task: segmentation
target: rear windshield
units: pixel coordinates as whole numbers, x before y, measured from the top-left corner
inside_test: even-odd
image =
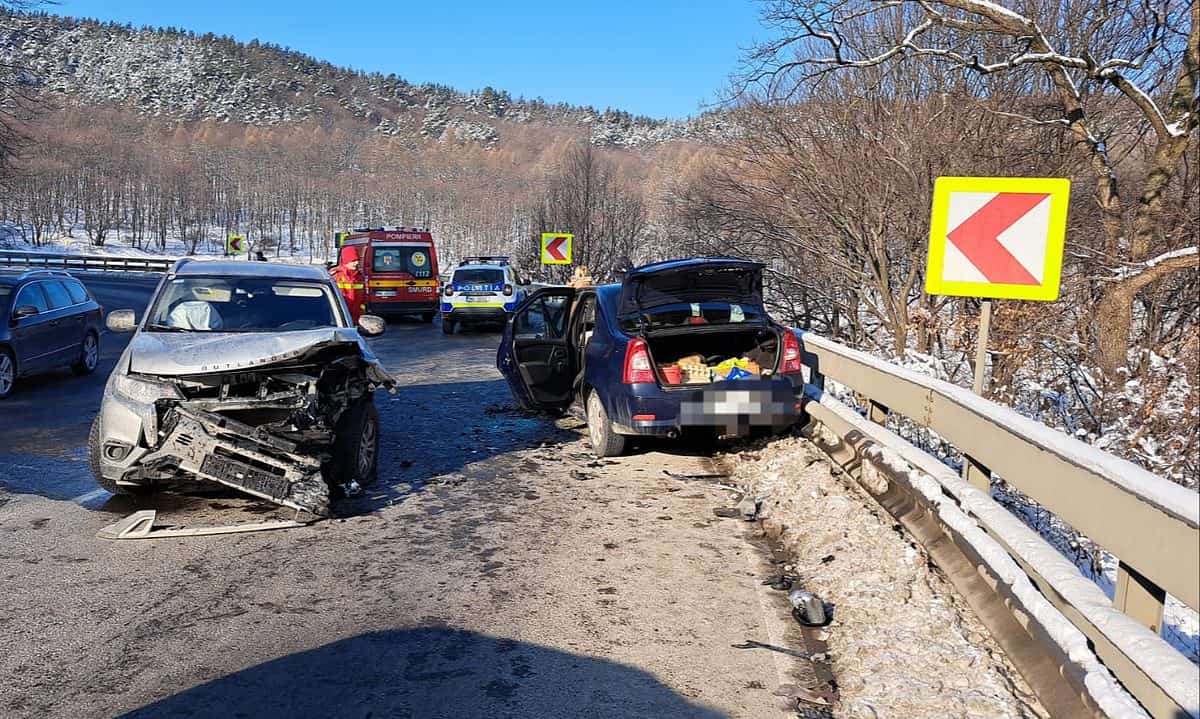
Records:
[[[255,278],[188,277],[173,279],[162,291],[150,312],[147,331],[227,332],[272,332],[304,330],[337,326],[332,295],[325,284]]]
[[[453,282],[456,286],[475,285],[485,285],[492,286],[504,283],[504,270],[494,269],[480,268],[482,269],[460,269],[455,271],[453,277]]]
[[[716,302],[712,303],[678,304],[657,307],[652,310],[623,318],[621,323],[623,331],[634,334],[640,329],[659,329],[669,327],[695,326],[712,324],[749,323],[761,322],[766,316],[760,307]]]
[[[403,246],[393,247],[387,247],[375,246],[373,250],[372,270],[377,273],[398,272],[408,273],[415,278],[430,278],[433,274],[433,264],[431,260],[431,254],[428,248]]]

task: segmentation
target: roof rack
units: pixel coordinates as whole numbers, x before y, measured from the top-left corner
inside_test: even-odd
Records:
[[[468,256],[459,261],[458,267],[470,264],[494,264],[500,266],[508,266],[510,263],[508,256]]]

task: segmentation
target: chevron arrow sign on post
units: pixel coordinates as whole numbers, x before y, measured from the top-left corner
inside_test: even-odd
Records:
[[[1058,298],[1069,193],[1069,180],[1049,178],[988,178],[940,177],[935,184],[925,289],[929,294],[1052,301]]]
[[[244,235],[228,234],[226,244],[226,254],[243,254],[247,252],[247,248]]]
[[[572,263],[572,255],[573,233],[541,233],[541,263],[549,265],[553,264],[568,265]]]

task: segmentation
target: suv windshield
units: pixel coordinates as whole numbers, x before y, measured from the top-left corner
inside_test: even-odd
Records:
[[[377,245],[373,247],[372,270],[377,273],[390,272],[405,272],[416,278],[431,278],[433,270],[429,249],[425,247],[399,246],[383,246]]]
[[[174,279],[162,290],[149,314],[147,331],[244,332],[304,330],[337,326],[334,300],[326,285],[312,282],[250,278],[188,277]]]
[[[455,271],[452,281],[456,288],[465,289],[475,286],[487,286],[502,285],[504,281],[504,270],[480,268],[482,269],[460,269]]]

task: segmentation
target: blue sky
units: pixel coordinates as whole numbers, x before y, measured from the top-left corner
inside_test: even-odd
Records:
[[[150,26],[168,26],[277,43],[342,66],[397,75],[412,82],[437,82],[468,91],[489,85],[526,97],[621,109],[655,117],[682,117],[695,114],[719,97],[743,49],[764,35],[757,21],[759,5],[751,0],[612,0],[608,2],[531,0],[523,2],[460,0],[453,2],[389,2],[310,0],[208,0],[204,2],[163,2],[159,0],[62,0],[47,8],[55,13]]]

